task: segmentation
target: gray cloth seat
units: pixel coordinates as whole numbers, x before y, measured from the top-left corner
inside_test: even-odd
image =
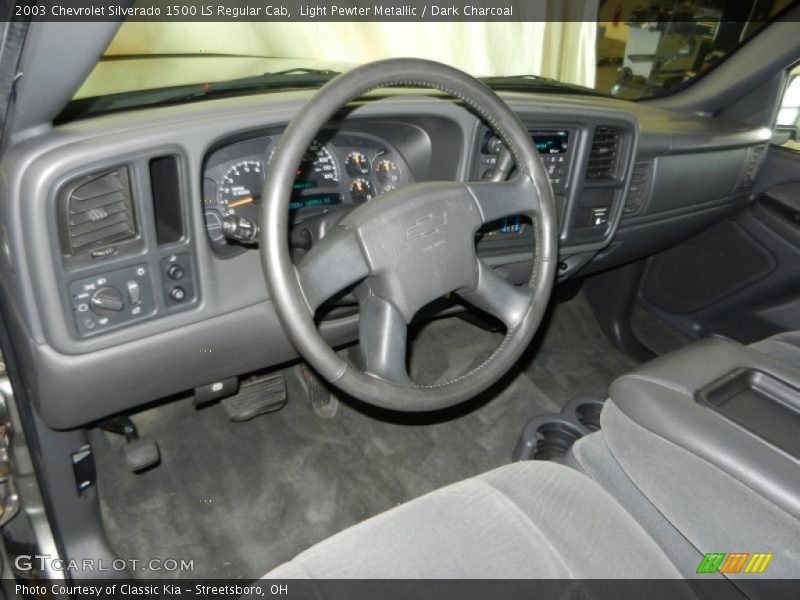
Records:
[[[800,368],[800,331],[794,331],[792,332],[786,332],[773,336],[750,345],[750,348],[796,367]]]
[[[430,493],[335,535],[268,573],[268,578],[560,578],[673,578],[693,576],[699,558],[706,552],[748,551],[773,553],[769,577],[797,578],[800,561],[800,492],[797,462],[695,400],[699,389],[740,369],[756,369],[796,388],[800,383],[800,331],[778,335],[748,347],[723,338],[708,338],[658,359],[615,381],[602,414],[603,431],[578,446],[572,465],[598,479],[559,464],[533,461],[508,465]],[[582,456],[583,449],[603,449],[602,456]],[[738,580],[748,574],[728,574]],[[626,501],[625,509],[614,496]]]
[[[677,578],[681,575],[658,546],[614,498],[588,477],[564,466],[537,461],[511,464],[435,491],[350,528],[320,543],[267,574],[268,578],[596,578]]]

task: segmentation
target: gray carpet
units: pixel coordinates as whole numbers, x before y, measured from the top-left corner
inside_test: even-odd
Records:
[[[588,304],[583,295],[579,295],[571,300],[554,306],[551,312],[543,322],[529,350],[519,365],[538,387],[554,401],[562,406],[575,396],[596,396],[605,398],[610,384],[613,380],[635,368],[639,363],[615,349],[601,331]]]
[[[298,397],[279,412],[242,423],[229,423],[218,405],[196,411],[189,399],[181,399],[138,414],[134,418],[142,434],[155,437],[161,446],[162,465],[136,476],[125,469],[118,448],[98,457],[98,483],[108,538],[123,558],[193,558],[196,577],[253,579],[311,545],[355,523],[429,491],[509,462],[518,435],[528,419],[546,412],[557,412],[565,401],[578,394],[603,395],[610,381],[633,364],[611,350],[597,328],[582,296],[555,309],[529,355],[504,380],[468,406],[436,414],[398,415],[343,401],[334,419],[321,419]],[[421,380],[432,380],[462,372],[495,348],[500,336],[454,318],[431,322],[416,333],[410,371]],[[153,573],[149,576],[192,576],[187,573]]]
[[[631,323],[634,334],[640,343],[656,354],[661,355],[678,349],[694,341],[688,336],[669,325],[639,305],[634,305]]]

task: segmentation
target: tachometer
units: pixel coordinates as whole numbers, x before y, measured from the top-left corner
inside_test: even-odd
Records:
[[[259,203],[264,182],[264,171],[262,163],[256,160],[245,160],[232,165],[223,176],[218,190],[219,194],[219,206],[222,212],[227,215],[234,214],[253,217],[257,216],[256,205]]]

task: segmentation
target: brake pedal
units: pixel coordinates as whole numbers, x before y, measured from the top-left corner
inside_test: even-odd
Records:
[[[141,438],[127,443],[123,448],[123,452],[126,463],[132,471],[138,473],[158,464],[160,461],[160,451],[157,443],[153,440],[145,438]]]
[[[237,394],[222,399],[221,403],[224,411],[229,420],[234,422],[247,421],[259,415],[279,410],[286,404],[288,399],[286,383],[283,374],[243,382]]]
[[[160,450],[156,441],[147,437],[140,437],[137,429],[130,417],[123,415],[118,415],[102,421],[99,426],[106,431],[124,436],[126,441],[122,449],[123,455],[126,463],[132,472],[139,473],[158,464],[160,460]]]

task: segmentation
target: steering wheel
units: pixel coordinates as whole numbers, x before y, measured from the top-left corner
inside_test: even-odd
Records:
[[[557,219],[551,187],[541,160],[524,125],[493,91],[466,73],[440,63],[415,59],[391,59],[366,64],[342,74],[321,88],[288,125],[277,146],[265,184],[260,219],[260,252],[264,274],[275,309],[289,339],[321,376],[351,396],[380,407],[404,411],[435,411],[468,400],[490,386],[509,370],[529,344],[546,310],[553,284],[557,260]],[[288,244],[289,204],[297,166],[319,130],[346,104],[371,90],[392,86],[431,87],[461,100],[493,128],[513,157],[518,170],[512,180],[494,183],[425,182],[405,186],[381,195],[351,211],[294,266]],[[451,381],[425,385],[411,381],[406,368],[407,326],[421,307],[451,292],[502,321],[508,331],[498,348],[481,364]],[[475,233],[484,224],[515,215],[528,215],[533,222],[533,266],[529,282],[520,288],[511,284],[476,257]],[[352,365],[333,350],[317,330],[314,319],[316,309],[335,294],[359,282],[359,333],[363,370]]]

